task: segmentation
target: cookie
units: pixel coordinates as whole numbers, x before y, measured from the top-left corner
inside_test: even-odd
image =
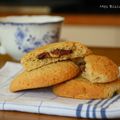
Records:
[[[88,55],[92,53],[87,47],[83,45],[79,42],[74,42],[70,41],[68,42],[61,42],[49,44],[42,47],[36,49],[26,54],[21,60],[21,62],[27,71],[30,71],[37,68],[41,67],[45,65],[59,61],[61,61],[75,58],[80,57],[86,57],[84,56]]]
[[[74,98],[79,99],[103,99],[112,97],[113,95],[119,93],[120,91],[120,79],[118,79],[112,82],[108,83],[103,83],[105,84],[100,83],[96,83],[94,84],[89,81],[85,79],[80,76],[76,78],[65,82],[57,85],[53,86],[53,91],[56,95],[64,97]]]
[[[84,59],[85,65],[84,64],[84,69],[82,73],[82,77],[85,78],[94,83],[104,83],[113,81],[117,79],[119,74],[119,70],[117,65],[111,60],[108,58],[104,56],[94,55],[88,55],[90,56],[86,56]]]
[[[14,91],[18,91],[28,89],[38,88],[51,86],[62,82],[70,79],[74,77],[79,74],[79,69],[77,65],[70,61],[61,61],[63,62],[59,62],[47,65],[42,67],[29,72],[28,71],[24,71],[20,74],[12,81],[10,86],[10,90],[16,92]]]

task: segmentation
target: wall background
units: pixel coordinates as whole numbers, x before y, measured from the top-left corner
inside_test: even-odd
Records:
[[[63,25],[63,27],[61,33],[61,38],[67,40],[76,40],[81,42],[85,44],[90,46],[107,47],[120,47],[120,27],[114,26],[89,26],[73,25]]]

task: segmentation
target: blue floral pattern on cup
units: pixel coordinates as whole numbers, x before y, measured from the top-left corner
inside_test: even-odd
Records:
[[[49,33],[49,31],[44,34],[42,38],[43,39],[40,39],[34,35],[33,35],[29,32],[28,28],[23,28],[25,29],[18,27],[16,30],[15,37],[16,39],[15,40],[19,50],[21,50],[21,51],[26,53],[38,47],[49,43],[53,43],[53,42],[57,41],[58,36],[59,34],[59,30],[50,31]]]

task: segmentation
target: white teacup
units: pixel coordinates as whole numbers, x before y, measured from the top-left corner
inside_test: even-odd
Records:
[[[50,43],[51,43],[59,41],[61,27],[61,23],[64,21],[63,17],[57,16],[12,16],[8,17],[4,17],[0,18],[0,54],[8,54],[15,59],[18,60],[26,53],[36,48],[37,47]]]

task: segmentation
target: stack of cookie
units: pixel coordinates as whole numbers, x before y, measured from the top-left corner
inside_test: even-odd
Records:
[[[118,77],[119,72],[118,67],[113,61],[108,58],[104,56],[94,55],[90,49],[78,42],[74,42],[70,41],[72,42],[62,42],[50,44],[36,49],[32,51],[27,54],[21,59],[21,63],[22,63],[25,69],[25,70],[16,77],[12,82],[10,86],[10,90],[13,92],[30,89],[40,88],[52,86],[53,91],[56,95],[66,97],[76,98],[83,99],[98,99],[107,98],[113,96],[114,93],[119,93],[120,89],[120,81]]]

